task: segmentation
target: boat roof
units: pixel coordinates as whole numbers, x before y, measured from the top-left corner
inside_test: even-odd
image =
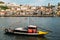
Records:
[[[36,28],[38,26],[32,25],[27,26],[30,27]]]
[[[15,30],[23,30],[23,28],[15,28]]]

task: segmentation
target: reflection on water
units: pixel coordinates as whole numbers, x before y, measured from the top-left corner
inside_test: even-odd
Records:
[[[41,37],[37,37],[27,36],[14,36],[14,38],[13,36],[14,40],[47,40],[47,38],[43,37],[45,38]]]
[[[5,34],[1,37],[0,38],[3,38],[3,40],[48,40],[48,38],[46,37],[42,37],[34,36],[36,37],[32,36],[27,36],[15,35],[11,35],[7,34],[9,35]]]

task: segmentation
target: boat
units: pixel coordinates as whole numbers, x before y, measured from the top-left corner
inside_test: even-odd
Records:
[[[14,34],[21,35],[34,36],[43,36],[47,34],[48,34],[48,32],[42,31],[38,31],[37,29],[38,27],[34,25],[29,25],[29,26],[22,28],[17,28],[13,29],[9,28],[5,28],[5,34]]]

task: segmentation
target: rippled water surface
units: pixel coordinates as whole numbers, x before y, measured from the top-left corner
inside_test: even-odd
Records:
[[[0,17],[0,40],[60,40],[60,17]],[[4,28],[10,28],[8,27],[12,28],[21,27],[25,27],[29,25],[35,25],[41,27],[45,29],[48,29],[52,31],[51,33],[50,31],[48,35],[45,35],[45,38],[35,37],[22,36],[18,35],[8,35],[4,34]]]

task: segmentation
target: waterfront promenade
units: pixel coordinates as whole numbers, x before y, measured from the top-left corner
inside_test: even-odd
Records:
[[[1,17],[56,17],[53,15],[11,15],[7,16],[9,15],[3,15],[5,16],[0,16]],[[57,15],[57,17],[58,17],[58,16]]]

